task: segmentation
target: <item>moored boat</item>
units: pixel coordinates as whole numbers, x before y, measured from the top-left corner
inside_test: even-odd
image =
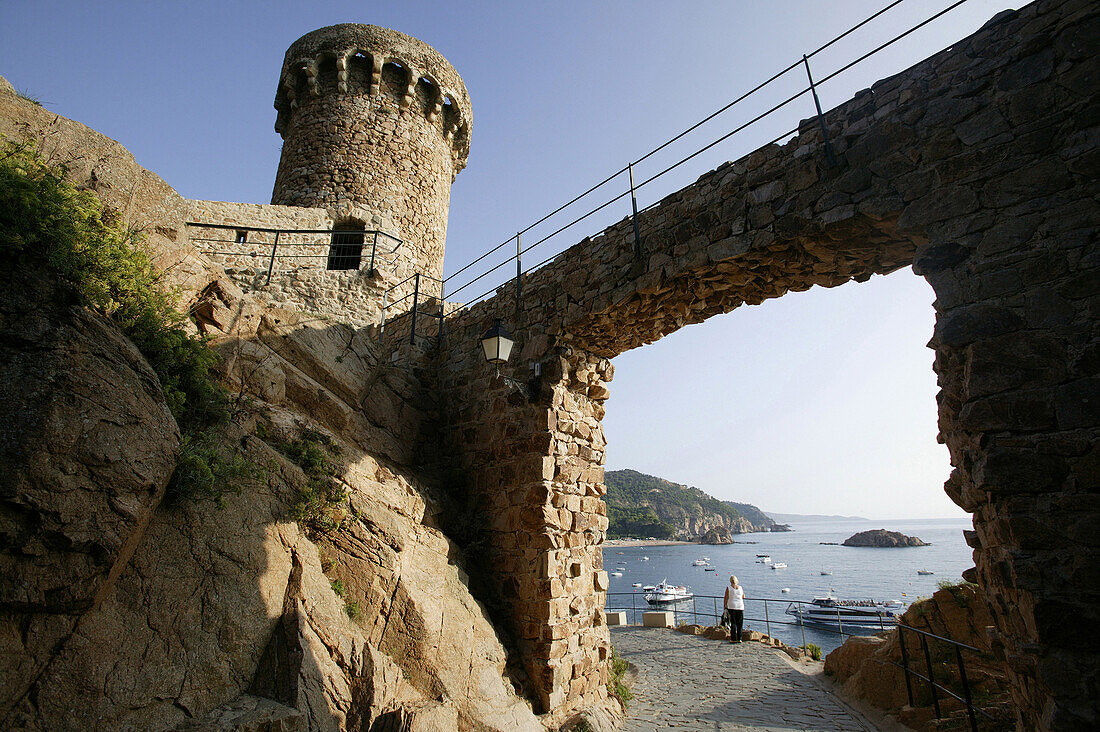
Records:
[[[705,566],[707,565],[707,561],[703,559],[697,559],[692,562],[692,566]]]
[[[690,599],[694,596],[685,585],[675,586],[668,584],[666,578],[645,595],[646,601],[653,605],[673,603],[685,600]]]
[[[787,564],[782,562],[778,562],[771,565],[771,568],[774,570],[787,568]]]
[[[830,595],[823,597],[815,597],[811,603],[791,603],[785,612],[803,623],[845,627],[879,628],[896,625],[897,619],[905,610],[905,604],[897,600],[882,601],[870,600],[840,600]]]
[[[919,569],[921,570],[917,570],[917,574],[920,575],[932,575],[936,574],[932,571],[924,569]]]

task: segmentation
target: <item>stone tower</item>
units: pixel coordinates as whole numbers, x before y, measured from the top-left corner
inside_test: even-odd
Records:
[[[403,240],[397,257],[411,269],[437,278],[441,276],[451,183],[467,161],[471,124],[471,108],[464,82],[449,62],[427,44],[394,30],[363,24],[337,24],[308,33],[292,44],[286,53],[275,102],[278,113],[275,128],[284,141],[271,203],[328,209],[339,227],[348,224],[386,231]]]

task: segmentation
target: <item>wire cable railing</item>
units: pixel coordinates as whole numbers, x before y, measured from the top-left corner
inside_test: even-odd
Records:
[[[818,118],[825,133],[825,149],[830,161],[832,156],[817,97],[817,88],[895,44],[969,1],[958,0],[884,42],[865,52],[815,81],[810,73],[809,60],[825,51],[906,1],[894,0],[885,6],[782,69],[705,117],[647,152],[636,160],[617,170],[474,259],[443,279],[441,285],[452,299],[511,263],[516,263],[516,273],[476,296],[465,300],[463,307],[446,314],[444,318],[471,306],[494,294],[500,287],[513,280],[517,282],[517,299],[523,275],[543,266],[559,256],[562,249],[525,268],[521,265],[523,256],[573,227],[616,204],[628,196],[635,197],[638,190],[660,179],[753,125],[773,115],[809,93],[814,99]],[[773,84],[802,65],[806,70],[809,83],[750,119],[735,126],[715,139],[673,162],[635,185],[633,179],[633,167],[644,162]],[[598,204],[528,244],[523,244],[523,236],[573,206],[624,174],[630,173],[629,188]],[[477,274],[468,276],[456,286],[452,286],[456,279],[512,242],[516,243],[515,254]],[[801,120],[799,125],[773,138],[766,146],[791,137],[800,130]],[[659,200],[634,213],[635,225],[638,213],[643,213],[660,204]],[[640,251],[640,242],[636,233],[636,251]]]

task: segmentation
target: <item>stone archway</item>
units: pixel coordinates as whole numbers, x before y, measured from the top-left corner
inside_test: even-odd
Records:
[[[955,468],[944,490],[974,517],[975,571],[996,619],[1023,724],[1027,729],[1067,729],[1096,722],[1098,689],[1096,548],[1091,526],[1100,508],[1100,408],[1100,252],[1098,246],[1096,98],[1098,10],[1085,0],[1041,0],[1017,12],[1001,14],[977,33],[825,114],[837,164],[829,166],[816,120],[785,145],[768,146],[707,174],[638,217],[645,251],[636,257],[630,220],[576,245],[523,280],[523,312],[515,313],[513,284],[449,322],[440,381],[446,416],[444,448],[460,469],[477,477],[469,488],[486,522],[495,596],[506,610],[536,703],[558,720],[603,698],[608,638],[601,611],[607,584],[599,549],[607,524],[602,501],[603,405],[613,373],[609,358],[713,315],[817,285],[831,286],[912,265],[936,290],[935,369],[939,379],[939,422]],[[542,363],[542,384],[532,403],[495,376],[477,351],[477,338],[494,316],[509,320],[519,336],[516,378],[529,363]]]

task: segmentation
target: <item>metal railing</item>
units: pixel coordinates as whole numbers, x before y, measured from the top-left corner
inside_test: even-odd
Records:
[[[185,223],[189,228],[236,232],[232,239],[191,235],[190,239],[202,253],[213,256],[249,257],[257,261],[265,260],[267,264],[265,284],[270,284],[276,259],[301,260],[319,259],[324,261],[317,265],[301,264],[278,271],[294,271],[308,269],[341,270],[345,271],[361,269],[364,257],[363,251],[369,239],[368,275],[373,277],[377,263],[392,264],[396,261],[396,253],[402,244],[402,240],[384,231],[341,228],[325,229],[291,229],[269,228],[235,224],[221,224],[190,221]],[[296,247],[325,247],[324,253],[287,254],[285,250]],[[290,235],[326,237],[317,241],[287,241]],[[248,251],[254,247],[271,247],[269,252]],[[265,235],[257,240],[252,234]],[[212,248],[219,244],[222,249]],[[285,252],[280,254],[280,246]]]
[[[994,716],[974,705],[962,651],[985,655],[981,649],[898,622],[897,617],[878,611],[876,615],[880,632],[896,628],[903,662],[885,661],[903,670],[909,705],[916,706],[911,676],[927,683],[937,720],[943,718],[939,697],[939,691],[964,704],[972,732],[977,732],[977,714],[994,721]],[[835,634],[842,638],[874,631],[873,627],[860,624],[857,629],[851,621],[846,632],[840,612],[842,608],[837,606],[836,627],[807,619],[801,609],[812,602],[776,598],[745,598],[746,608],[745,622],[764,623],[767,635],[772,637],[772,626],[796,626],[801,630],[802,648],[807,649],[805,629],[808,623],[814,631]],[[673,612],[675,625],[682,625],[681,618],[699,624],[699,617],[713,619],[716,626],[721,618],[723,596],[695,595],[688,600],[654,606],[646,600],[644,592],[608,592],[605,611],[631,612],[630,623],[636,626],[639,612],[658,610]],[[928,644],[929,639],[948,645],[953,652],[962,692],[962,697],[935,680],[934,668]],[[927,676],[911,668],[903,632],[912,632],[919,636]],[[780,603],[786,606],[782,613],[792,606],[798,608],[795,621],[773,619],[774,611],[769,607]],[[749,602],[762,604],[764,617],[753,617],[748,614]],[[615,598],[630,597],[630,605],[614,603]]]
[[[383,292],[381,316],[379,330],[379,341],[384,340],[386,327],[405,317],[410,317],[410,344],[415,344],[417,321],[418,315],[439,318],[439,327],[437,338],[440,342],[443,335],[443,325],[445,317],[445,302],[443,296],[443,290],[444,284],[442,280],[422,273],[415,273],[392,286]],[[439,307],[438,312],[421,310],[420,306],[421,296],[421,282],[423,278],[440,284]],[[397,315],[387,319],[387,310],[391,309],[412,297],[411,308]],[[398,299],[389,301],[393,292],[407,283],[413,281],[412,291]]]
[[[475,297],[466,299],[462,307],[446,314],[444,318],[468,308],[493,294],[509,281],[516,281],[517,310],[521,308],[520,296],[523,275],[541,267],[560,255],[564,249],[558,250],[531,266],[523,267],[523,256],[557,236],[630,195],[635,257],[645,254],[637,219],[638,214],[660,205],[659,200],[639,210],[637,206],[637,191],[654,182],[754,124],[770,116],[809,93],[814,101],[815,117],[823,134],[823,145],[827,164],[834,165],[834,157],[817,94],[819,87],[969,1],[957,0],[941,10],[815,81],[810,68],[811,59],[906,0],[895,0],[811,52],[806,54],[709,115],[538,219],[444,278],[443,284],[449,287],[449,296],[454,297],[514,261],[517,273]],[[699,148],[636,184],[634,180],[635,167],[800,67],[806,71],[808,85]],[[627,178],[625,189],[524,246],[524,236],[625,174]],[[515,254],[458,284],[455,279],[514,241]],[[801,129],[800,124],[768,141],[764,146],[789,138]]]
[[[745,598],[746,608],[745,622],[764,622],[767,635],[772,636],[772,626],[800,627],[802,638],[802,647],[806,648],[805,628],[808,623],[816,631],[835,634],[843,638],[873,629],[865,625],[849,622],[847,632],[840,612],[845,608],[837,607],[837,625],[835,629],[828,625],[823,625],[808,619],[802,621],[806,615],[801,609],[807,605],[813,606],[812,602],[778,598]],[[662,603],[658,606],[651,605],[645,598],[645,592],[607,593],[608,603],[604,609],[608,611],[630,611],[632,623],[637,620],[637,613],[656,609],[672,612],[678,625],[681,616],[692,618],[692,622],[698,623],[698,617],[712,619],[717,623],[721,618],[723,596],[693,595],[692,599],[676,603]],[[884,631],[895,627],[896,616],[877,611],[878,631]],[[762,603],[763,617],[753,617],[747,614],[749,603]],[[631,597],[631,606],[613,606],[611,597]],[[795,621],[779,620],[792,605],[798,608]],[[777,603],[785,606],[778,614],[772,609]],[[698,608],[700,600],[704,601],[702,611]],[[712,607],[707,613],[707,600]]]
[[[941,636],[900,623],[898,627],[902,659],[901,665],[891,660],[886,663],[902,668],[904,673],[908,701],[910,706],[915,706],[911,676],[927,682],[936,718],[943,719],[939,696],[939,691],[964,704],[972,732],[978,732],[978,727],[976,714],[980,714],[992,721],[994,716],[974,705],[962,653],[964,650],[973,653],[984,654],[981,649]],[[935,681],[934,667],[929,647],[929,639],[949,646],[953,651],[963,696],[958,695],[945,686]],[[926,677],[915,670],[910,669],[909,656],[905,641],[904,632],[914,633],[918,635],[927,673]]]

